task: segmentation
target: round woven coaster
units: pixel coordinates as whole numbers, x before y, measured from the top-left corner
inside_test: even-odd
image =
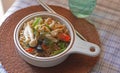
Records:
[[[31,13],[35,12],[44,11],[44,7],[43,9],[41,6],[31,6],[33,7],[28,7],[17,11],[11,15],[5,20],[0,28],[0,61],[2,61],[3,65],[4,66],[8,73],[87,73],[93,68],[97,61],[98,61],[99,57],[95,57],[95,58],[90,57],[79,54],[73,54],[68,57],[64,62],[54,67],[46,68],[42,68],[33,66],[27,63],[21,58],[16,50],[16,48],[13,39],[13,33],[15,28],[17,24],[22,18]],[[100,42],[98,34],[94,26],[90,24],[90,23],[83,19],[79,19],[73,16],[70,11],[61,7],[55,6],[51,6],[57,13],[62,15],[64,16],[72,23],[76,30],[77,30],[89,41],[99,45],[100,47]]]

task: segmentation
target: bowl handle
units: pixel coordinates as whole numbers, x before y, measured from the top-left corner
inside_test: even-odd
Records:
[[[99,46],[90,42],[85,41],[79,38],[78,35],[75,35],[75,41],[72,48],[70,49],[69,53],[71,54],[72,53],[76,53],[83,54],[88,56],[95,57],[99,55],[100,51],[100,50]]]

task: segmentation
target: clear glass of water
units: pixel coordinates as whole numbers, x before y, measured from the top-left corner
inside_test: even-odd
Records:
[[[89,16],[93,11],[96,5],[96,1],[98,0],[69,0],[69,5],[70,9],[73,14],[74,15],[79,18],[85,18]]]

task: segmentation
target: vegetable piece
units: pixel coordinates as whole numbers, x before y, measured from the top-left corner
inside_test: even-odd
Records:
[[[48,48],[49,47],[44,44],[41,45],[41,46],[43,50],[47,50]]]
[[[44,44],[48,46],[52,46],[53,45],[53,41],[49,39],[45,38],[43,41],[43,45]]]
[[[44,20],[40,17],[39,17],[37,18],[36,18],[32,25],[34,27],[40,23],[44,22],[42,21]]]
[[[33,47],[37,46],[38,41],[37,41],[36,37],[35,39],[32,39],[29,43],[30,46]]]
[[[35,39],[38,40],[40,36],[39,32],[38,31],[34,29],[33,32]],[[37,43],[38,45],[38,42]]]
[[[64,51],[66,49],[62,49],[54,51],[51,55],[52,56],[56,55]]]
[[[51,29],[49,25],[47,23],[46,26],[48,29]]]
[[[33,31],[31,27],[30,28],[30,24],[27,24],[24,30],[23,34],[25,37],[25,42],[26,42],[34,38]],[[28,38],[29,37],[31,38]]]
[[[40,34],[40,39],[44,39],[46,34],[49,32],[47,32],[41,31]]]
[[[37,30],[39,30],[37,29],[43,27],[41,25],[38,25],[34,26],[34,29]]]
[[[24,50],[28,52],[28,53],[32,53],[34,50],[34,48],[28,48]]]
[[[25,43],[24,41],[24,43],[28,49],[29,47],[30,49],[30,45]]]
[[[64,51],[66,48],[67,47],[65,42],[61,41],[58,43],[58,45],[60,48],[60,49],[55,51],[50,55],[53,55],[51,56],[56,55]]]
[[[26,24],[28,25],[26,26],[24,31],[25,41],[26,43],[29,42],[29,44],[31,47],[35,47],[37,45],[37,41],[36,37],[34,37],[33,29],[31,28],[30,24]]]
[[[67,34],[63,33],[59,33],[58,35],[58,39],[63,40],[61,41],[69,42],[70,40],[70,36]]]
[[[54,42],[58,42],[58,40],[52,36],[52,35],[48,33],[49,34],[45,34],[45,37],[49,39]]]
[[[66,46],[65,42],[59,42],[58,45],[61,49],[65,49],[66,47]]]

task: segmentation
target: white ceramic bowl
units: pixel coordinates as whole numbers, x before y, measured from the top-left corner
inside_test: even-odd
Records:
[[[78,53],[94,57],[99,55],[100,51],[100,48],[95,44],[81,40],[75,33],[73,26],[71,24],[67,19],[60,15],[46,12],[36,12],[31,14],[30,14],[23,18],[17,25],[14,31],[14,42],[17,48],[18,52],[23,59],[29,63],[35,66],[42,67],[51,67],[61,63],[62,62],[72,53]],[[56,20],[57,20],[62,23],[65,24],[65,25],[68,29],[70,33],[71,39],[69,46],[62,52],[61,53],[54,56],[48,57],[41,57],[35,56],[31,54],[30,54],[23,49],[19,42],[19,32],[21,29],[23,25],[23,23],[24,23],[30,19],[34,18],[35,17],[37,16],[46,17],[51,17]],[[94,52],[93,52],[89,49],[93,48],[94,50]]]

